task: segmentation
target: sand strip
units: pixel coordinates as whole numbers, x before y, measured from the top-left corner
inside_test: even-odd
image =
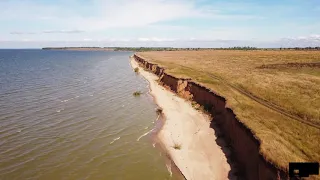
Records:
[[[190,103],[171,92],[165,89],[156,82],[158,78],[157,76],[149,72],[145,71],[139,66],[139,73],[149,82],[151,93],[155,98],[157,105],[162,108],[166,120],[165,121],[163,126],[158,134],[160,140],[164,145],[173,161],[180,170],[187,180],[216,180],[229,179],[228,176],[230,170],[230,166],[227,161],[227,159],[221,148],[216,143],[216,137],[213,129],[210,128],[209,118],[205,115],[199,112],[192,107]],[[132,57],[130,61],[133,68],[138,67],[138,64]],[[180,148],[173,148],[176,146],[180,146]]]

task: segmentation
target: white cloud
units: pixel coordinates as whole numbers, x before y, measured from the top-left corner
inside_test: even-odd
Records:
[[[82,33],[86,31],[76,30],[44,30],[46,31],[38,32],[30,32],[16,31],[10,32],[10,34],[15,35],[26,35],[41,34],[71,34]]]
[[[89,38],[84,38],[83,41],[93,41],[93,39]]]
[[[103,30],[109,28],[134,27],[139,27],[153,24],[159,22],[184,18],[194,18],[229,19],[249,19],[256,18],[255,16],[247,15],[241,15],[237,14],[231,15],[224,14],[213,7],[207,6],[196,6],[196,1],[192,0],[141,0],[137,1],[127,0],[97,0],[93,1],[88,1],[86,5],[84,5],[75,1],[65,1],[61,4],[57,5],[53,4],[48,5],[36,3],[31,1],[22,1],[14,2],[8,1],[0,2],[0,19],[4,18],[8,20],[21,20],[32,21],[37,20],[43,23],[50,23],[50,26],[55,26],[55,29],[73,29],[89,31]],[[13,11],[17,13],[12,13]]]
[[[283,40],[299,40],[314,41],[320,41],[320,35],[316,34],[312,34],[312,35],[305,36],[291,37],[287,38],[283,38]]]
[[[69,34],[78,33],[82,33],[85,31],[77,30],[46,30],[41,33],[44,33],[52,34],[59,33],[65,33]]]
[[[149,41],[151,39],[147,38],[138,38],[138,41]]]
[[[149,25],[154,23],[182,18],[202,16],[203,15],[201,11],[197,10],[192,2],[188,1],[172,0],[173,1],[163,0],[143,0],[137,1],[125,0],[115,3],[110,3],[110,1],[101,2],[100,9],[100,13],[99,17],[73,17],[67,18],[67,21],[70,22],[69,26],[80,29],[99,30],[108,28],[131,27],[139,27]]]
[[[315,34],[311,34],[313,35],[301,36],[295,37],[283,38],[277,41],[278,44],[282,47],[313,47],[320,46],[320,35]]]
[[[22,39],[21,41],[25,42],[29,42],[33,40],[31,39]]]
[[[153,37],[151,38],[138,38],[137,41],[141,41],[145,42],[150,41],[158,42],[169,41],[174,41],[178,39],[163,38]]]
[[[10,1],[4,1],[0,2],[0,19],[15,20],[31,20],[50,21],[50,24],[57,26],[57,29],[69,29],[92,30],[99,30],[112,27],[129,27],[142,26],[162,21],[171,20],[184,17],[195,17],[204,15],[201,11],[196,9],[194,3],[189,0],[142,0],[138,1],[126,0],[119,0],[115,1],[111,0],[94,0],[87,7],[83,7],[80,5],[71,1],[67,1],[61,5],[49,5],[41,4],[29,1],[20,1],[16,2]]]
[[[314,34],[315,35],[310,35],[309,38],[315,40],[320,41],[320,35]]]
[[[148,44],[154,44],[188,45],[192,42],[199,46],[206,46],[213,45],[218,46],[227,44],[230,45],[239,43],[232,40],[241,40],[245,45],[245,40],[258,41],[271,41],[285,44],[294,42],[294,44],[312,42],[312,45],[319,41],[319,35],[309,35],[298,37],[297,35],[309,33],[318,33],[320,25],[315,23],[301,26],[300,21],[294,21],[295,24],[291,25],[281,24],[280,26],[274,25],[270,25],[270,19],[265,22],[259,23],[250,19],[264,18],[253,14],[266,14],[261,11],[270,11],[267,7],[259,7],[258,3],[215,2],[208,3],[196,0],[98,0],[85,1],[69,0],[52,3],[48,2],[27,0],[3,1],[0,0],[0,25],[0,34],[2,40],[11,41],[18,41],[22,39],[31,39],[35,41],[70,41],[86,43],[104,42],[135,44],[135,43]],[[191,23],[184,21],[188,18],[197,18],[201,20],[196,22],[195,19]],[[172,21],[182,19],[181,25],[172,25]],[[278,40],[281,38],[289,35],[295,38]],[[260,13],[251,13],[252,9]],[[219,40],[231,40],[226,43]],[[246,20],[241,23],[237,20]],[[288,21],[287,23],[293,23],[293,21]],[[287,31],[292,29],[296,31]]]
[[[16,31],[12,31],[14,32],[10,32],[10,34],[15,35],[30,34],[28,35],[34,34],[38,34],[34,32],[24,32]]]
[[[1,41],[0,48],[31,48],[48,47],[87,46],[113,47],[115,46],[124,47],[122,46],[141,47],[145,47],[149,46],[158,47],[207,47],[226,47],[241,46],[268,47],[276,48],[283,47],[299,47],[316,46],[320,46],[320,41],[312,41],[304,39],[302,40],[290,38],[274,41],[244,40],[207,40],[194,38],[178,39],[174,41],[170,41],[170,39],[151,37],[153,38],[140,38],[136,39],[114,38],[109,39],[99,40],[88,38],[84,38],[78,41],[37,41],[29,39],[22,39],[18,41]],[[310,35],[310,36],[318,38],[318,35]]]

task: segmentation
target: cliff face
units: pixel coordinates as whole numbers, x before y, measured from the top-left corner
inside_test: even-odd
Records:
[[[211,122],[217,124],[220,130],[223,134],[226,141],[231,147],[233,156],[239,165],[239,171],[249,180],[265,180],[284,179],[288,179],[287,173],[276,167],[265,159],[263,155],[260,154],[260,141],[254,135],[250,129],[245,126],[242,122],[238,120],[236,116],[231,109],[226,107],[226,99],[213,92],[209,89],[198,84],[189,79],[180,79],[165,73],[165,69],[155,64],[150,63],[134,54],[134,58],[141,66],[159,76],[159,80],[162,85],[172,91],[173,91],[185,99],[192,100],[203,106],[205,110],[211,114],[213,118]]]

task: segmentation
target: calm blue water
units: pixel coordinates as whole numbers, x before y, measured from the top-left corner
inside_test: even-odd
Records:
[[[0,50],[0,179],[90,179],[174,179],[178,177],[170,177],[165,159],[159,150],[153,146],[152,136],[156,122],[155,106],[148,92],[147,82],[141,77],[134,73],[129,63],[130,52],[105,52],[71,51],[19,50]],[[133,97],[132,93],[138,90],[145,92],[141,97]]]

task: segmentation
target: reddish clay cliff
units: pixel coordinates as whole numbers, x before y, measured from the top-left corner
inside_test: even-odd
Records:
[[[212,123],[216,123],[224,136],[226,141],[231,147],[233,156],[239,165],[239,171],[249,180],[265,180],[284,179],[288,179],[287,173],[279,168],[275,167],[272,163],[267,161],[260,153],[260,140],[256,138],[250,129],[245,126],[242,122],[238,120],[236,116],[231,109],[226,107],[226,99],[213,92],[209,89],[194,82],[190,79],[180,79],[166,73],[163,67],[150,63],[136,55],[134,55],[134,59],[147,70],[151,71],[159,77],[159,82],[165,87],[176,93],[182,97],[196,102],[204,107],[213,117]]]

